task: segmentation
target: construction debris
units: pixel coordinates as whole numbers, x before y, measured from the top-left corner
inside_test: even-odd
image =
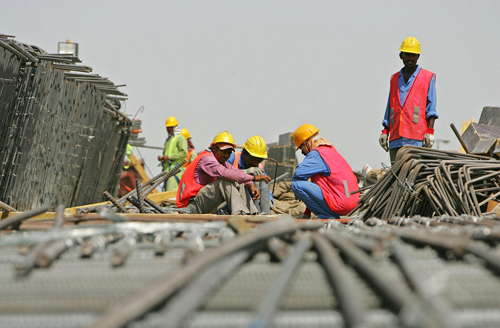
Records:
[[[500,152],[500,107],[484,107],[480,119],[478,123],[471,123],[462,135],[462,136],[471,154],[481,155],[493,157],[499,160]]]

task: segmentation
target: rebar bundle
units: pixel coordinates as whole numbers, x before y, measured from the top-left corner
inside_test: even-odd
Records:
[[[387,174],[360,198],[358,205],[349,215],[361,218],[365,220],[374,217],[386,220],[396,217],[411,217],[417,215],[429,217],[443,215],[458,216],[464,214],[479,216],[485,213],[489,201],[497,199],[500,195],[500,162],[487,157],[470,155],[411,146],[406,146],[399,151],[395,163]]]
[[[500,316],[500,254],[497,245],[500,240],[500,221],[497,216],[423,217],[397,218],[386,221],[374,218],[364,221],[352,218],[346,225],[334,220],[294,220],[284,217],[244,232],[223,221],[210,222],[214,217],[192,216],[184,222],[140,222],[145,213],[103,216],[114,223],[72,225],[70,216],[64,218],[65,226],[55,217],[52,228],[46,231],[20,230],[13,234],[3,234],[0,238],[0,322],[8,327],[305,327],[442,327],[447,328],[470,327],[497,327]],[[40,218],[21,223],[32,227]],[[229,227],[241,232],[236,235]],[[60,214],[64,207],[58,206]]]
[[[20,211],[48,204],[52,208],[62,203],[72,206],[102,201],[102,193],[107,190],[114,194],[117,188],[126,146],[132,122],[120,110],[120,100],[126,99],[112,82],[95,74],[86,74],[92,70],[90,67],[74,65],[79,59],[69,55],[48,54],[37,47],[25,45],[6,37],[0,39],[0,121],[0,200]]]

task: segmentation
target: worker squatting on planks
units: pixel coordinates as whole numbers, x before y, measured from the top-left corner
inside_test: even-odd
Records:
[[[351,193],[358,190],[357,180],[351,168],[345,159],[340,155],[329,141],[319,136],[319,129],[310,124],[304,124],[295,130],[293,137],[294,142],[297,147],[296,150],[301,149],[302,153],[306,156],[302,162],[297,166],[292,177],[291,187],[296,197],[305,203],[307,208],[302,217],[309,217],[311,212],[318,216],[319,219],[327,219],[331,218],[338,219],[342,215],[346,215],[352,211],[357,205],[359,198],[359,193],[351,194]],[[309,177],[312,182],[308,181]]]
[[[260,193],[253,182],[264,180],[270,182],[271,178],[265,174],[255,175],[250,175],[236,168],[227,161],[236,147],[233,137],[229,132],[225,131],[216,135],[208,150],[204,150],[197,157],[187,168],[181,180],[177,195],[176,202],[177,208],[186,208],[185,212],[192,213],[214,213],[223,202],[226,202],[229,207],[232,214],[255,214],[259,212],[252,199],[260,199]],[[245,187],[250,188],[251,195],[247,192]]]
[[[405,145],[421,146],[431,148],[434,142],[434,122],[439,116],[436,111],[436,93],[435,86],[436,78],[435,74],[420,67],[417,63],[421,52],[419,41],[414,37],[408,37],[402,42],[399,55],[405,65],[400,71],[392,75],[390,82],[390,91],[383,122],[384,129],[379,139],[379,143],[385,151],[390,151],[391,164],[394,163],[398,150]],[[388,132],[390,136],[388,143]]]
[[[163,171],[170,170],[180,163],[188,155],[188,142],[185,136],[180,133],[181,131],[178,125],[178,121],[174,116],[167,117],[166,124],[165,124],[168,136],[165,142],[163,155],[159,155],[158,159],[163,165]],[[179,173],[168,179],[163,187],[163,191],[168,191],[177,190],[180,181],[185,170],[185,167],[182,167]]]

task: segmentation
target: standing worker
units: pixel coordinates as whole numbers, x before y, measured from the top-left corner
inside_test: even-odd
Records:
[[[392,75],[390,82],[390,92],[383,122],[384,129],[379,139],[379,143],[386,152],[390,151],[391,164],[394,163],[398,150],[405,145],[421,146],[431,148],[434,142],[434,122],[439,116],[436,111],[436,94],[435,85],[436,79],[435,74],[420,67],[417,63],[421,52],[419,41],[414,37],[408,37],[402,43],[399,55],[405,65],[400,71]]]
[[[304,124],[295,130],[293,137],[294,142],[297,147],[296,151],[300,148],[302,152],[306,157],[296,168],[292,178],[291,187],[296,197],[305,203],[307,209],[303,216],[309,216],[311,211],[321,219],[338,218],[342,215],[346,215],[356,207],[359,199],[359,193],[351,194],[353,192],[358,190],[357,180],[351,168],[344,158],[340,155],[329,141],[319,136],[319,130],[314,126],[310,124]],[[308,181],[309,177],[313,182]]]
[[[184,136],[187,140],[188,144],[188,152],[186,158],[186,162],[183,166],[185,169],[197,156],[198,155],[192,142],[192,141],[189,130],[185,128],[184,128],[180,130],[180,134]]]
[[[158,156],[158,160],[163,163],[163,171],[170,170],[180,163],[187,156],[188,150],[188,143],[185,137],[180,134],[180,129],[178,126],[178,122],[176,118],[172,116],[167,118],[165,125],[168,133],[168,136],[165,142],[163,156]],[[176,175],[168,179],[163,189],[165,191],[177,190],[181,178],[184,172],[185,168],[181,168],[180,172]]]
[[[261,164],[263,160],[267,158],[267,147],[263,138],[258,135],[256,135],[247,139],[243,147],[243,152],[235,152],[231,154],[231,156],[227,162],[240,169],[244,172],[255,176],[265,174],[263,165]],[[260,213],[270,214],[271,204],[273,197],[269,187],[269,182],[265,180],[262,180],[254,183],[259,190],[261,195],[260,199],[254,201],[256,206],[259,210]],[[269,197],[265,197],[268,193]]]
[[[225,202],[229,207],[232,214],[255,214],[259,211],[255,206],[252,200],[260,198],[260,192],[255,186],[253,182],[262,180],[271,181],[270,177],[266,175],[250,175],[245,173],[226,162],[234,150],[235,146],[234,140],[230,133],[226,131],[216,135],[210,147],[210,151],[205,150],[199,154],[192,164],[188,166],[182,179],[178,190],[176,202],[177,208],[187,208],[186,212],[194,214],[215,213],[219,206]],[[252,197],[248,194],[245,187],[250,188]]]

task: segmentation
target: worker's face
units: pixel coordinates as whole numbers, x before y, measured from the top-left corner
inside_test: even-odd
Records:
[[[174,127],[166,127],[168,134],[173,134],[174,132]]]
[[[220,150],[215,144],[213,147],[212,145],[212,150],[215,157],[220,164],[223,164],[230,158],[231,154],[234,150],[234,149],[229,148],[231,149]]]
[[[406,67],[411,69],[416,67],[420,54],[416,54],[410,53],[401,52],[400,54],[400,58],[401,58],[405,66]]]
[[[264,160],[261,158],[255,157],[249,154],[245,153],[243,153],[243,160],[245,167],[245,168],[258,167],[258,165]]]
[[[303,155],[305,156],[309,153],[306,148],[305,146],[305,142],[303,143],[302,143],[300,147],[299,147]]]

